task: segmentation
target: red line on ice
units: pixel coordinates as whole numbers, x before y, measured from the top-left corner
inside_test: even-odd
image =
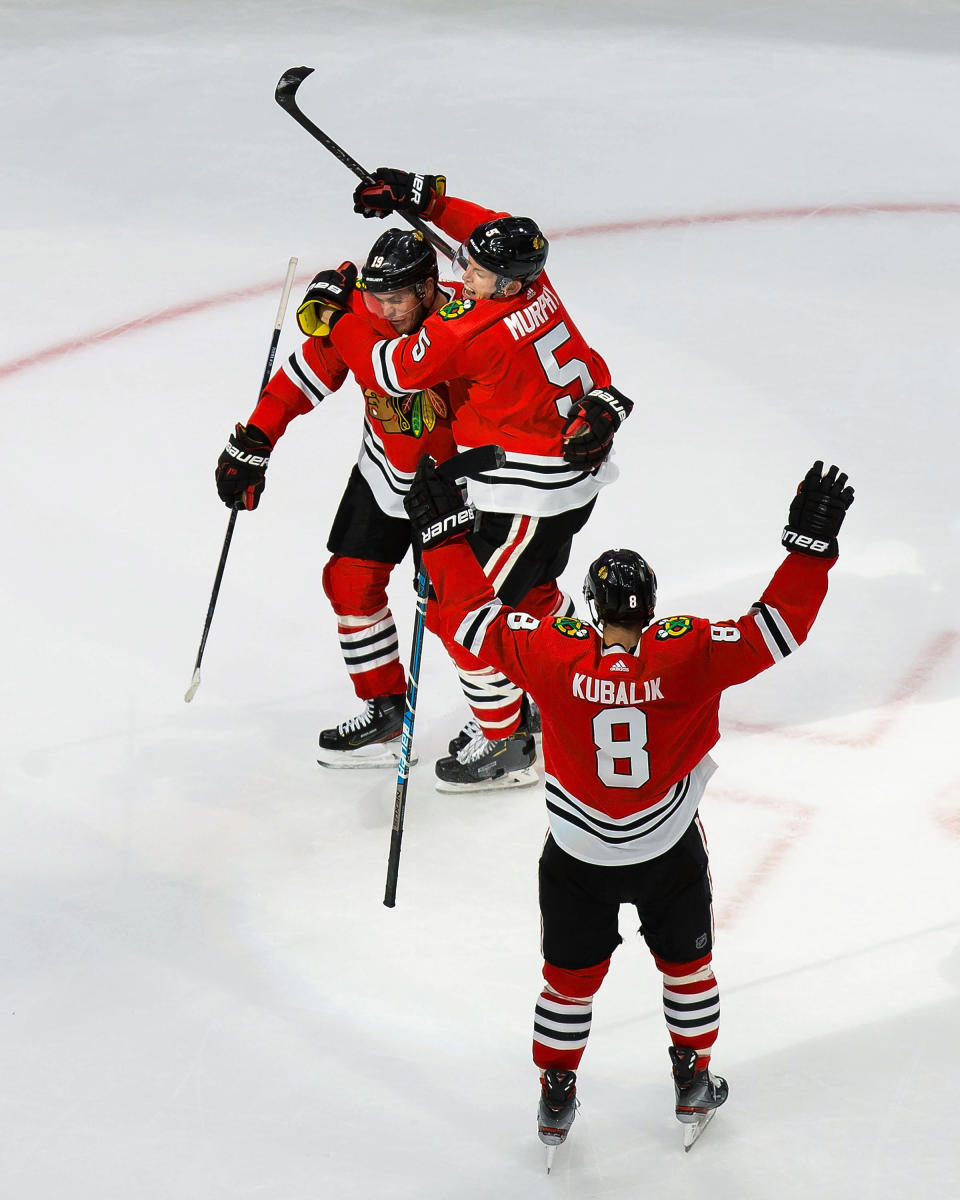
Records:
[[[759,806],[775,811],[786,819],[786,827],[765,846],[757,863],[748,871],[744,880],[729,899],[725,897],[717,903],[717,919],[724,929],[731,928],[767,882],[779,869],[790,850],[810,831],[814,814],[813,808],[805,804],[744,792],[732,792],[711,787],[710,796],[719,800]]]
[[[873,215],[960,215],[960,203],[940,202],[912,203],[894,203],[829,204],[812,207],[792,207],[653,217],[575,226],[550,232],[551,238],[561,239],[735,223],[803,220],[821,218],[863,217]],[[262,295],[276,288],[277,282],[271,281],[159,310],[89,334],[44,348],[0,365],[0,380],[27,369],[158,324],[170,322],[218,306]]]

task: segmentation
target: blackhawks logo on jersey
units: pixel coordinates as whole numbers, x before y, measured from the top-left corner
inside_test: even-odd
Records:
[[[447,321],[457,319],[470,311],[474,306],[474,301],[467,299],[453,299],[443,306],[439,311],[439,315],[442,320]]]
[[[578,619],[567,617],[556,617],[553,622],[553,626],[557,631],[565,636],[578,639],[587,639],[590,635],[590,628]]]
[[[691,618],[684,616],[678,616],[664,619],[658,622],[656,638],[662,640],[681,637],[688,633],[692,627]]]
[[[447,405],[442,396],[431,388],[403,398],[388,397],[368,388],[364,392],[368,417],[381,423],[384,433],[399,433],[419,438],[432,431],[439,420],[447,416]]]

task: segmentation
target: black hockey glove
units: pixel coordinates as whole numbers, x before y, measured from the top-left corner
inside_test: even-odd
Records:
[[[823,557],[836,557],[838,553],[837,537],[846,513],[854,499],[854,488],[846,484],[848,476],[833,465],[824,474],[822,461],[818,460],[813,465],[799,485],[789,509],[788,522],[783,531],[781,541],[788,551]]]
[[[445,479],[441,476],[433,459],[425,453],[420,461],[409,491],[402,501],[422,549],[432,549],[450,540],[464,535],[473,529],[476,515],[473,505],[466,501],[456,482]]]
[[[353,193],[354,211],[368,218],[376,217],[383,218],[399,209],[427,217],[436,199],[446,193],[446,178],[442,175],[422,175],[391,168],[381,167],[375,172],[373,182],[360,184]]]
[[[308,336],[327,336],[338,318],[349,309],[351,297],[358,278],[358,269],[351,261],[345,261],[337,268],[319,272],[311,282],[297,311],[297,318],[301,331]]]
[[[611,449],[615,432],[630,414],[634,406],[633,401],[611,386],[590,392],[573,405],[562,428],[563,456],[568,463],[583,470],[594,472],[599,469]]]
[[[265,485],[265,475],[272,447],[270,441],[263,432],[253,425],[244,426],[238,423],[218,461],[215,476],[218,494],[228,508],[252,510],[256,508]]]

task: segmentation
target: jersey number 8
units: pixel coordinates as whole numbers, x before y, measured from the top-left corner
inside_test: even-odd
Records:
[[[646,714],[641,710],[633,708],[608,708],[602,710],[594,717],[592,726],[597,762],[597,774],[602,783],[610,787],[642,787],[650,778],[649,757],[646,748],[648,734]]]

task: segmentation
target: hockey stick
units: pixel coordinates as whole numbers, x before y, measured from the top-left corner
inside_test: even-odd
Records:
[[[401,750],[396,789],[393,821],[383,904],[389,908],[395,907],[407,788],[409,775],[426,610],[429,588],[429,577],[421,562],[417,583],[417,610],[414,628],[403,725],[401,736]],[[449,480],[474,476],[503,466],[507,458],[499,445],[487,445],[468,450],[442,463],[437,472]]]
[[[288,69],[278,83],[275,94],[276,102],[318,141],[364,182],[374,183],[374,177],[303,113],[296,100],[296,92],[303,80],[313,73],[314,68],[302,66]],[[414,228],[420,232],[442,253],[452,261],[456,251],[446,240],[413,213],[398,208],[397,213]]]
[[[227,557],[239,509],[234,508],[231,512],[208,608],[191,682],[184,696],[184,701],[188,703],[193,699],[201,683],[200,667],[218,596]],[[281,329],[298,261],[297,257],[290,257],[260,390],[261,394],[270,378],[279,341]]]

